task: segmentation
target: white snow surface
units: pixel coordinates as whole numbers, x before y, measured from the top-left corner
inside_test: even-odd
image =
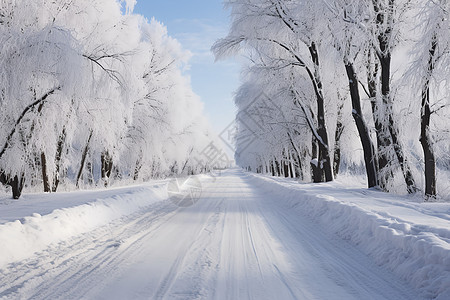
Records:
[[[0,299],[291,299],[450,299],[450,203],[417,203],[411,198],[395,196],[338,182],[318,184],[300,184],[292,180],[268,177],[232,169],[222,172],[221,176],[199,176],[202,186],[201,198],[191,207],[178,207],[168,199],[167,180],[137,186],[95,191],[49,194],[28,194],[18,201],[0,197]]]
[[[26,195],[19,201],[3,198],[0,203],[0,268],[4,267],[9,263],[13,263],[32,256],[38,251],[44,250],[51,244],[61,242],[67,239],[90,231],[98,227],[103,226],[114,220],[137,211],[154,202],[167,198],[167,192],[166,183],[156,183],[151,185],[90,192],[85,191],[81,192],[46,195]]]

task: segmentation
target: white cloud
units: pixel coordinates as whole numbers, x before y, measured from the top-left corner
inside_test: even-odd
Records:
[[[186,49],[190,50],[193,54],[192,63],[210,63],[214,61],[214,57],[210,50],[211,47],[217,39],[225,36],[227,32],[227,24],[221,24],[209,19],[178,19],[172,24],[180,28],[174,36],[183,46]]]

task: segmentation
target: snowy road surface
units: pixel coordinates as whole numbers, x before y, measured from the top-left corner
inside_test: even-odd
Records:
[[[277,199],[275,194],[263,192],[253,184],[248,175],[238,170],[227,170],[219,177],[202,182],[203,190],[201,198],[195,205],[185,208],[176,207],[171,201],[162,201],[82,235],[54,245],[28,259],[12,264],[0,272],[0,298],[12,299],[20,298],[25,299],[417,299],[417,292],[389,272],[377,266],[373,261],[347,242],[331,234],[306,217],[301,217]]]

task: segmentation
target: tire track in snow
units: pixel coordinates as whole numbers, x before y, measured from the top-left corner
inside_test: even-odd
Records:
[[[18,295],[29,295],[24,298],[40,298],[59,297],[58,293],[63,290],[67,281],[69,291],[74,285],[82,295],[82,290],[79,285],[73,283],[81,282],[87,273],[105,266],[113,261],[116,247],[110,247],[115,237],[121,237],[127,239],[134,239],[127,248],[132,246],[146,235],[151,233],[154,227],[158,228],[170,220],[177,208],[172,206],[170,202],[165,202],[156,205],[152,205],[147,209],[99,228],[91,232],[51,247],[45,251],[38,253],[37,257],[15,265],[10,268],[11,272],[2,278],[5,286],[14,286],[7,291],[0,291],[0,296],[8,298]],[[100,258],[100,262],[95,261]]]
[[[206,225],[202,226],[195,237],[192,238],[190,243],[185,247],[181,248],[178,252],[178,254],[175,261],[172,265],[169,271],[165,277],[160,284],[156,292],[153,297],[153,299],[164,299],[164,298],[173,285],[178,276],[185,264],[186,257],[192,252],[192,248],[196,242],[202,240],[201,236],[202,237],[205,233],[205,229],[210,223],[212,218],[214,218],[215,214],[211,214],[208,218],[205,223]],[[220,202],[210,201],[208,206],[202,211],[207,211],[212,210],[218,205],[220,205]],[[202,200],[205,201],[205,199]]]
[[[283,283],[283,279],[273,268],[273,264],[287,264],[283,259],[283,254],[276,248],[280,245],[274,243],[259,215],[258,207],[259,199],[255,198],[253,188],[242,180],[241,176],[228,178],[230,189],[234,189],[233,197],[228,197],[226,206],[224,228],[222,235],[222,241],[218,274],[216,282],[216,290],[214,294],[214,299],[272,299],[276,298],[285,299],[303,299],[301,291],[294,291]]]
[[[105,247],[111,249],[110,255],[106,255],[104,263],[92,266],[91,264],[85,269],[80,270],[77,275],[79,279],[74,285],[73,278],[69,277],[67,281],[67,290],[64,294],[64,298],[70,298],[70,295],[81,293],[85,295],[101,288],[103,285],[97,283],[104,281],[99,279],[109,280],[110,274],[120,274],[121,270],[120,266],[124,266],[128,264],[129,259],[136,256],[139,256],[145,243],[149,239],[172,220],[179,211],[179,208],[175,207],[170,203],[166,202],[162,212],[152,219],[152,211],[147,212],[137,223],[133,220],[130,224],[125,225],[130,231],[129,235],[123,243],[119,243],[118,247],[110,244]],[[83,292],[80,291],[80,286],[84,287]],[[119,233],[114,236],[124,235]],[[86,271],[90,268],[93,271]],[[39,298],[49,298],[47,296]]]
[[[361,252],[351,245],[335,236],[328,234],[312,221],[306,217],[291,213],[289,209],[280,202],[275,203],[276,195],[260,192],[261,205],[260,213],[273,236],[284,236],[283,247],[292,262],[296,264],[295,269],[300,270],[306,267],[304,258],[295,254],[300,252],[307,256],[312,257],[311,261],[315,261],[316,269],[323,270],[326,277],[348,292],[349,295],[355,299],[367,298],[384,299],[392,298],[401,299],[418,299],[416,295],[409,289],[405,288],[406,284],[387,271],[377,266]]]
[[[206,186],[202,197],[194,206],[182,209],[174,206],[168,201],[153,205],[144,210],[111,223],[86,234],[51,247],[33,258],[11,266],[8,270],[3,271],[1,280],[9,289],[0,287],[0,293],[4,298],[59,299],[85,298],[150,299],[225,299],[305,299],[414,298],[408,287],[389,273],[375,266],[372,261],[350,245],[335,236],[327,234],[307,217],[299,215],[278,201],[277,194],[260,191],[242,171],[231,170],[226,172],[211,185]]]
[[[214,233],[221,220],[221,216],[223,208],[224,199],[208,201],[212,204],[208,207],[207,211],[211,213],[197,235],[187,247],[183,249],[182,254],[178,257],[178,261],[174,263],[173,267],[170,271],[163,283],[159,288],[153,299],[163,299],[170,293],[170,298],[177,297],[181,299],[198,299],[198,297],[207,297],[209,291],[205,287],[205,283],[210,280],[211,274],[214,268],[212,259],[208,247],[212,244],[214,237]],[[208,197],[202,201],[207,201]]]

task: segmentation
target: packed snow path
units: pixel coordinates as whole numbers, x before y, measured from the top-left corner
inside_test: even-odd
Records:
[[[278,201],[276,195],[260,191],[241,170],[228,170],[212,180],[202,182],[203,189],[201,197],[197,203],[187,208],[177,207],[170,201],[163,201],[83,235],[55,245],[29,259],[10,266],[1,275],[0,298],[53,299],[324,299],[416,299],[416,293],[406,284],[387,271],[379,267],[352,245],[326,231],[306,217],[301,217]]]

